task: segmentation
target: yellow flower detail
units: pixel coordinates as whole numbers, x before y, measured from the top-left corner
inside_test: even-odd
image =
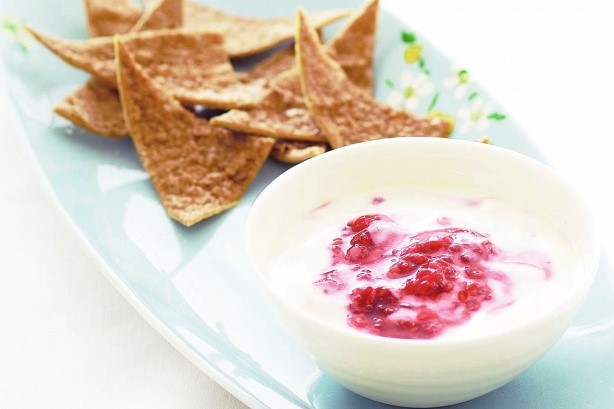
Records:
[[[450,129],[453,130],[455,126],[455,117],[449,114],[439,111],[433,111],[428,113],[424,116],[427,118],[437,118],[444,122],[448,123],[450,125]]]
[[[404,58],[405,62],[409,64],[417,62],[420,58],[422,53],[422,46],[418,44],[409,44],[405,50],[404,54]]]
[[[410,98],[415,94],[415,88],[410,85],[411,86],[407,86],[403,91],[403,95],[405,99]]]

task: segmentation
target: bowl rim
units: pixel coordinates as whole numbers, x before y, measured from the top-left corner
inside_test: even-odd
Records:
[[[600,259],[600,248],[598,235],[593,216],[588,205],[574,187],[550,166],[532,157],[503,147],[472,141],[433,137],[399,137],[374,140],[337,148],[298,164],[284,172],[265,187],[255,200],[249,212],[245,227],[245,243],[251,266],[256,272],[258,281],[270,299],[274,301],[277,309],[285,308],[316,326],[324,327],[329,331],[343,336],[355,338],[356,342],[375,343],[386,343],[389,348],[405,348],[409,346],[427,349],[453,345],[473,345],[477,342],[488,342],[507,337],[524,329],[542,325],[563,312],[569,312],[569,323],[588,293],[592,285],[597,272]],[[417,144],[422,145],[436,154],[441,144],[456,145],[462,148],[489,155],[499,155],[512,163],[519,163],[533,168],[558,182],[570,195],[578,212],[582,216],[588,236],[591,240],[590,245],[591,253],[583,254],[581,266],[587,266],[583,271],[582,285],[573,287],[550,308],[546,310],[494,332],[459,338],[436,337],[431,339],[410,339],[386,337],[363,332],[347,326],[336,325],[320,319],[289,302],[282,296],[273,290],[265,278],[264,268],[258,267],[251,244],[252,238],[257,237],[254,233],[254,221],[261,212],[267,197],[274,194],[285,184],[313,168],[326,165],[331,159],[346,156],[350,158],[356,153],[382,146],[391,148]]]

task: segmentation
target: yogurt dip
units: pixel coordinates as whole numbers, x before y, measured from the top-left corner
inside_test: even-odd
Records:
[[[307,311],[332,325],[346,325],[363,332],[386,337],[417,339],[445,338],[457,339],[493,333],[503,326],[510,326],[549,308],[557,297],[562,297],[571,284],[577,256],[570,252],[566,237],[546,221],[494,197],[470,197],[450,196],[429,192],[406,192],[389,190],[369,192],[324,202],[304,214],[301,223],[295,223],[276,238],[268,267],[272,289],[299,309]]]
[[[263,191],[252,206],[246,225],[246,245],[261,285],[287,332],[309,353],[320,370],[346,388],[376,401],[407,407],[431,407],[458,404],[489,392],[512,380],[544,355],[564,333],[591,287],[599,260],[599,243],[588,208],[569,185],[549,167],[533,159],[504,148],[455,139],[406,137],[385,139],[348,146],[311,159],[284,172]],[[421,269],[431,269],[435,277],[426,277],[417,275]],[[402,259],[409,265],[392,267]],[[465,271],[465,266],[480,272]]]

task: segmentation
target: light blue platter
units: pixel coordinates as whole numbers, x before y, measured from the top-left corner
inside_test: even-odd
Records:
[[[116,288],[173,346],[247,405],[256,408],[381,408],[388,407],[351,393],[320,372],[283,331],[257,286],[243,246],[244,224],[251,205],[258,193],[288,166],[269,161],[240,204],[232,210],[189,229],[168,220],[128,140],[108,140],[82,131],[52,114],[52,106],[88,77],[68,66],[35,43],[24,53],[16,43],[2,45],[2,97],[18,124],[17,136],[31,148],[32,156],[60,206],[87,249]],[[380,15],[375,71],[376,98],[425,114],[429,112],[449,115],[457,119],[453,137],[478,141],[488,135],[492,143],[543,159],[531,141],[461,66],[457,67],[424,39],[384,10]],[[570,329],[547,355],[513,382],[478,399],[454,407],[461,408],[592,408],[605,409],[614,407],[614,274],[608,262],[602,260],[597,279],[588,299]],[[86,38],[86,31],[82,0],[6,0],[0,13],[10,13],[17,22],[25,22],[45,32],[66,38]],[[237,14],[260,16],[293,15],[300,2],[263,0],[255,8],[252,1],[212,0],[209,4]],[[307,10],[343,7],[357,8],[361,3],[350,0],[301,0]]]

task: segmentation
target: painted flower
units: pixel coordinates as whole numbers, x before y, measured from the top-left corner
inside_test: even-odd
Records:
[[[23,24],[17,22],[12,15],[7,15],[0,20],[0,27],[5,33],[9,42],[17,44],[23,52],[27,52],[28,48],[28,42],[30,37],[25,29]]]
[[[451,74],[444,80],[444,86],[448,89],[454,89],[454,98],[458,100],[464,97],[467,93],[468,88],[468,84],[470,80],[470,76],[467,70],[462,68],[454,67],[453,66]]]
[[[411,44],[406,47],[406,48],[404,52],[404,61],[409,64],[415,63],[415,62],[419,61],[422,55],[422,51],[423,49],[422,45],[416,44]]]
[[[407,31],[403,30],[401,33],[401,41],[406,44],[406,46],[403,54],[404,60],[407,64],[412,64],[419,61],[421,59],[423,47],[417,43],[416,35],[412,32]]]
[[[418,106],[422,98],[431,94],[434,90],[434,86],[432,81],[428,76],[421,72],[417,73],[412,73],[408,71],[402,71],[400,78],[400,90],[394,90],[390,92],[387,101],[390,105],[403,108],[410,111],[415,110]]]
[[[485,102],[482,98],[478,96],[471,101],[469,105],[463,106],[458,112],[457,117],[462,123],[459,129],[460,133],[465,133],[475,127],[480,131],[483,131],[487,129],[490,123],[493,105],[489,102]]]

